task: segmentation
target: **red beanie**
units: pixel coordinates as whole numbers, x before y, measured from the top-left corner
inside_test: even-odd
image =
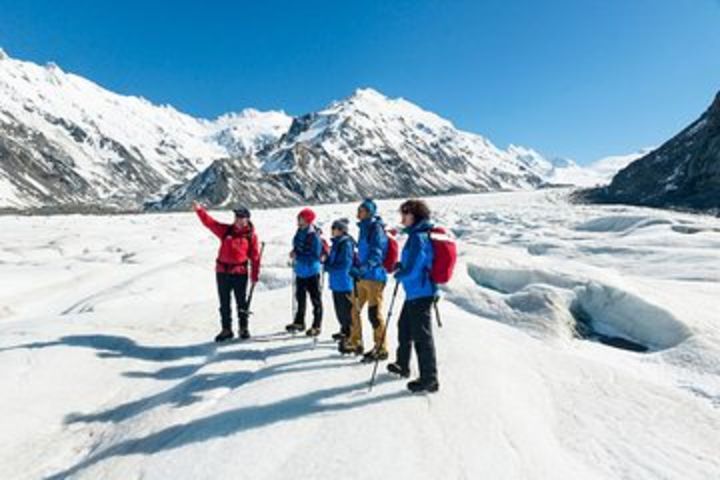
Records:
[[[304,208],[299,212],[298,217],[303,218],[307,224],[312,224],[316,218],[316,214],[315,213],[312,209],[308,208]]]

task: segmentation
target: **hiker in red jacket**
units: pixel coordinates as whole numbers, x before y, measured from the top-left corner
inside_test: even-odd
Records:
[[[235,296],[239,320],[239,337],[247,340],[250,336],[248,326],[247,293],[248,277],[253,284],[258,282],[260,267],[260,252],[258,239],[250,218],[250,212],[247,208],[241,207],[234,210],[235,220],[232,224],[221,223],[212,218],[201,204],[193,202],[192,207],[203,224],[219,238],[221,242],[216,261],[216,275],[222,330],[215,338],[216,343],[233,339],[231,311],[231,293]]]

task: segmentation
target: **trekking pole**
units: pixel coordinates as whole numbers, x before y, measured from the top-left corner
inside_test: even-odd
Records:
[[[251,285],[246,304],[245,313],[250,316],[252,313],[250,310],[250,308],[253,297],[256,284],[254,281]],[[259,259],[258,264],[260,264],[262,260],[262,257],[265,246],[265,242],[261,242],[261,245],[259,253]]]
[[[291,281],[292,309],[291,307],[292,313],[292,318],[291,322],[294,322],[297,314],[298,309],[297,298],[297,279],[295,271],[295,260],[292,260],[290,266],[291,264],[291,268],[292,274]]]
[[[357,327],[360,328],[360,324],[362,320],[361,317],[361,312],[359,306],[359,297],[357,283],[357,279],[353,279],[353,308],[357,313],[358,319],[358,323]],[[351,328],[350,332],[352,337],[353,328],[353,324],[354,320],[351,314]],[[362,335],[360,335],[360,340],[362,340]],[[349,343],[350,338],[348,338]]]
[[[443,324],[441,320],[439,308],[438,303],[439,305],[440,296],[436,296],[433,303],[436,317],[437,324],[439,328],[443,328]]]
[[[380,345],[384,345],[386,340],[387,332],[392,316],[393,309],[396,297],[398,292],[399,286],[399,282],[396,280],[390,304],[388,314],[386,320]],[[372,391],[375,381],[379,364],[379,356],[376,351],[376,356],[374,365],[373,370],[369,384],[369,391]]]

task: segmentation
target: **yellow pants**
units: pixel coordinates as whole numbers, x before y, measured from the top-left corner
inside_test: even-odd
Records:
[[[385,283],[376,281],[366,280],[361,280],[357,282],[355,291],[353,297],[351,332],[348,343],[352,347],[362,346],[363,342],[362,327],[360,314],[365,305],[368,304],[368,317],[373,328],[375,348],[379,352],[387,352],[387,341],[385,337],[385,320],[382,313],[383,305],[383,294]]]

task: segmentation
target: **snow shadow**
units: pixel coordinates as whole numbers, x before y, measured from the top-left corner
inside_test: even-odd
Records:
[[[218,438],[227,437],[249,431],[313,415],[340,412],[407,397],[407,393],[401,391],[380,395],[347,398],[347,395],[361,389],[367,388],[367,382],[362,382],[322,389],[264,404],[242,407],[218,413],[165,428],[155,433],[123,441],[93,454],[69,469],[57,473],[45,478],[49,480],[58,480],[70,477],[85,469],[110,458],[139,454],[150,455]],[[390,381],[389,377],[379,377],[378,384]],[[262,371],[256,374],[262,376]]]
[[[341,368],[352,364],[345,362],[327,362],[334,357],[308,358],[275,364],[255,371],[251,370],[216,373],[195,373],[202,368],[218,362],[248,358],[246,349],[232,352],[225,352],[210,359],[204,363],[177,367],[185,372],[187,378],[167,389],[149,396],[118,405],[99,412],[88,414],[73,413],[65,417],[65,424],[100,422],[105,423],[119,423],[164,405],[170,405],[177,408],[184,407],[203,400],[202,393],[220,388],[234,390],[250,382],[285,374]],[[273,356],[284,355],[307,350],[307,345],[299,345],[279,347],[267,350],[263,360]],[[153,378],[161,378],[162,374],[157,372],[126,372],[125,376]]]
[[[112,335],[99,334],[97,335],[77,335],[65,336],[53,341],[41,342],[33,342],[0,348],[0,352],[24,349],[39,349],[61,347],[71,347],[92,349],[97,351],[97,356],[101,358],[128,358],[154,362],[170,362],[188,359],[205,358],[215,354],[219,359],[238,360],[264,360],[271,356],[281,353],[293,346],[284,346],[276,348],[256,350],[248,348],[229,350],[228,347],[244,345],[252,345],[254,339],[245,344],[232,342],[227,344],[218,344],[214,342],[208,342],[184,345],[142,345],[127,337]],[[152,374],[153,378],[164,379],[170,379],[182,377],[184,372],[192,373],[192,365],[170,367]],[[129,373],[128,376],[144,377],[144,373]],[[305,348],[298,344],[297,348],[301,350]],[[326,348],[321,343],[317,348]]]
[[[78,335],[64,336],[57,340],[45,342],[34,342],[1,348],[0,352],[21,349],[39,349],[59,347],[68,347],[89,348],[97,351],[97,356],[103,358],[120,358],[125,357],[148,361],[167,362],[190,358],[205,357],[215,351],[216,345],[210,342],[177,346],[146,346],[138,344],[132,339],[122,336],[99,334],[101,335]]]
[[[640,353],[644,353],[650,350],[649,346],[618,336],[609,335],[598,331],[595,327],[597,322],[585,311],[579,303],[575,302],[570,306],[570,311],[575,321],[575,333],[577,338],[601,343],[605,345],[621,349]]]
[[[662,225],[673,225],[672,220],[648,215],[644,216],[630,215],[610,215],[596,218],[583,222],[575,226],[575,230],[584,232],[605,233],[617,233],[623,235],[629,234],[639,229]]]

